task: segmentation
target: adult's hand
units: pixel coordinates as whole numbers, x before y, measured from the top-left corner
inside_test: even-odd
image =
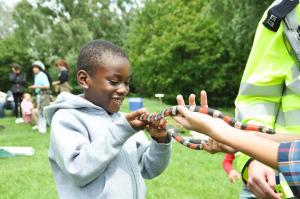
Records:
[[[209,138],[209,140],[205,143],[203,143],[203,149],[208,152],[212,154],[219,153],[217,152],[222,152],[232,154],[236,153],[237,151],[233,148],[229,146],[219,142],[211,138]]]
[[[194,130],[193,129],[192,121],[187,120],[187,118],[181,114],[178,115],[173,117],[173,119],[179,123],[185,128],[190,130]],[[200,105],[204,107],[208,107],[207,100],[207,96],[205,91],[203,89],[200,94]],[[180,105],[184,106],[185,104],[185,103],[184,99],[182,95],[177,95],[176,100],[177,100],[177,104]],[[190,106],[194,106],[196,105],[195,98],[196,98],[194,94],[190,94],[189,99],[189,104]],[[185,112],[188,114],[190,112],[186,110]],[[181,107],[181,108],[186,109],[186,108]],[[179,107],[179,111],[181,110]],[[196,113],[192,113],[190,114],[194,114]]]
[[[208,108],[207,94],[206,93],[203,89],[200,94],[200,105],[204,107]],[[195,105],[196,105],[195,98],[196,98],[194,94],[190,94],[189,99],[189,104],[190,106]],[[179,105],[185,105],[185,103],[182,95],[178,95],[176,99],[177,99],[178,106]]]
[[[250,191],[258,198],[263,199],[279,199],[281,198],[279,194],[274,193],[276,183],[275,180],[275,173],[273,169],[263,164],[258,161],[254,160],[249,164],[248,169],[248,181],[247,186]]]

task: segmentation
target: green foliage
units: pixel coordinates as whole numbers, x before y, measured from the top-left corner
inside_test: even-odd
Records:
[[[165,93],[167,97],[168,102],[174,103],[175,96],[179,93],[186,95],[192,92],[197,93],[202,89],[206,89],[208,93],[210,103],[216,106],[233,104],[233,100],[237,94],[239,83],[248,54],[249,54],[256,25],[268,3],[268,2],[259,3],[258,1],[235,1],[231,0],[221,1],[201,1],[195,0],[185,1],[177,0],[155,1],[150,0],[145,2],[145,7],[136,14],[135,21],[131,24],[127,44],[130,53],[130,57],[134,67],[132,90],[143,96],[153,96],[154,93]]]
[[[70,80],[76,91],[75,67],[76,63],[76,58],[81,46],[85,43],[93,39],[98,39],[102,38],[113,42],[122,45],[123,39],[119,35],[124,35],[123,31],[125,31],[127,12],[125,12],[125,3],[130,4],[130,0],[119,1],[114,3],[106,0],[75,1],[65,0],[57,0],[53,1],[43,0],[36,1],[35,3],[30,3],[26,0],[22,0],[17,4],[13,13],[14,20],[17,26],[13,34],[0,40],[0,72],[5,72],[1,74],[7,74],[10,69],[8,65],[14,62],[21,64],[29,77],[32,78],[31,63],[35,60],[41,60],[46,64],[46,68],[50,69],[50,73],[53,79],[57,78],[57,71],[51,68],[55,59],[60,58],[64,58],[70,63],[71,69]],[[0,78],[0,84],[4,86],[0,90],[7,90],[10,86],[5,75]],[[114,9],[109,8],[114,4]]]
[[[4,40],[0,40],[0,85],[1,85],[0,89],[1,91],[5,91],[9,89],[10,87],[9,78],[9,74],[11,70],[10,64],[14,63],[18,63],[23,66],[27,66],[30,65],[29,61],[31,57],[31,56],[27,54],[26,49],[22,48],[23,47],[19,45],[20,40],[16,39],[14,35],[10,35]],[[27,78],[31,79],[31,68],[27,67],[26,67],[22,70],[24,71],[28,74]],[[23,59],[26,58],[28,59]]]

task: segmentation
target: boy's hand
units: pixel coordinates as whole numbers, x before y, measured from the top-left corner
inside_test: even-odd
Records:
[[[168,135],[166,129],[166,121],[165,119],[161,119],[161,120],[154,122],[149,123],[148,127],[147,125],[147,130],[153,139],[160,143],[166,143],[167,139],[168,139]]]
[[[146,109],[142,108],[143,109],[140,109],[136,111],[125,114],[125,117],[127,121],[128,121],[132,128],[136,129],[137,130],[141,130],[145,129],[145,128],[147,124],[147,123],[142,121],[138,119],[143,113],[146,113]]]

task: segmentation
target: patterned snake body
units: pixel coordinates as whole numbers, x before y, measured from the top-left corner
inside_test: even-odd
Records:
[[[250,131],[255,131],[270,134],[274,134],[275,132],[273,129],[258,125],[248,124],[244,124],[227,115],[225,115],[221,112],[215,109],[198,106],[192,106],[186,105],[186,106],[190,111],[197,112],[209,115],[215,118],[219,118],[223,120],[228,124],[233,127],[238,129]],[[160,120],[168,116],[174,116],[178,114],[179,113],[178,108],[178,106],[174,106],[165,109],[161,112],[157,114],[157,113],[144,114],[140,116],[139,120],[150,122],[152,122]],[[189,148],[197,150],[199,150],[203,149],[203,142],[198,143],[194,143],[185,139],[175,132],[175,129],[168,126],[166,128],[169,133],[171,133],[172,137],[178,142]]]

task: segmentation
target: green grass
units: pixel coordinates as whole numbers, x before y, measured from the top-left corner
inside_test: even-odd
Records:
[[[164,173],[155,179],[146,181],[148,189],[147,199],[154,199],[160,198],[167,199],[190,199],[239,198],[239,192],[241,188],[241,183],[232,184],[228,182],[227,178],[222,168],[223,154],[211,155],[203,151],[194,151],[184,147],[177,143],[173,143],[171,163]],[[40,134],[31,130],[31,125],[21,124],[15,125],[13,117],[8,117],[0,120],[0,124],[6,126],[6,130],[0,131],[0,146],[30,146],[34,148],[35,152],[34,156],[28,157],[20,157],[0,159],[0,199],[13,199],[17,198],[28,199],[38,198],[49,199],[57,198],[57,193],[47,156],[49,141],[49,133],[45,134]],[[144,99],[144,106],[150,111],[158,112],[168,105],[162,105],[156,100]],[[128,111],[128,101],[126,100],[121,110]],[[226,110],[231,112],[232,110]]]

